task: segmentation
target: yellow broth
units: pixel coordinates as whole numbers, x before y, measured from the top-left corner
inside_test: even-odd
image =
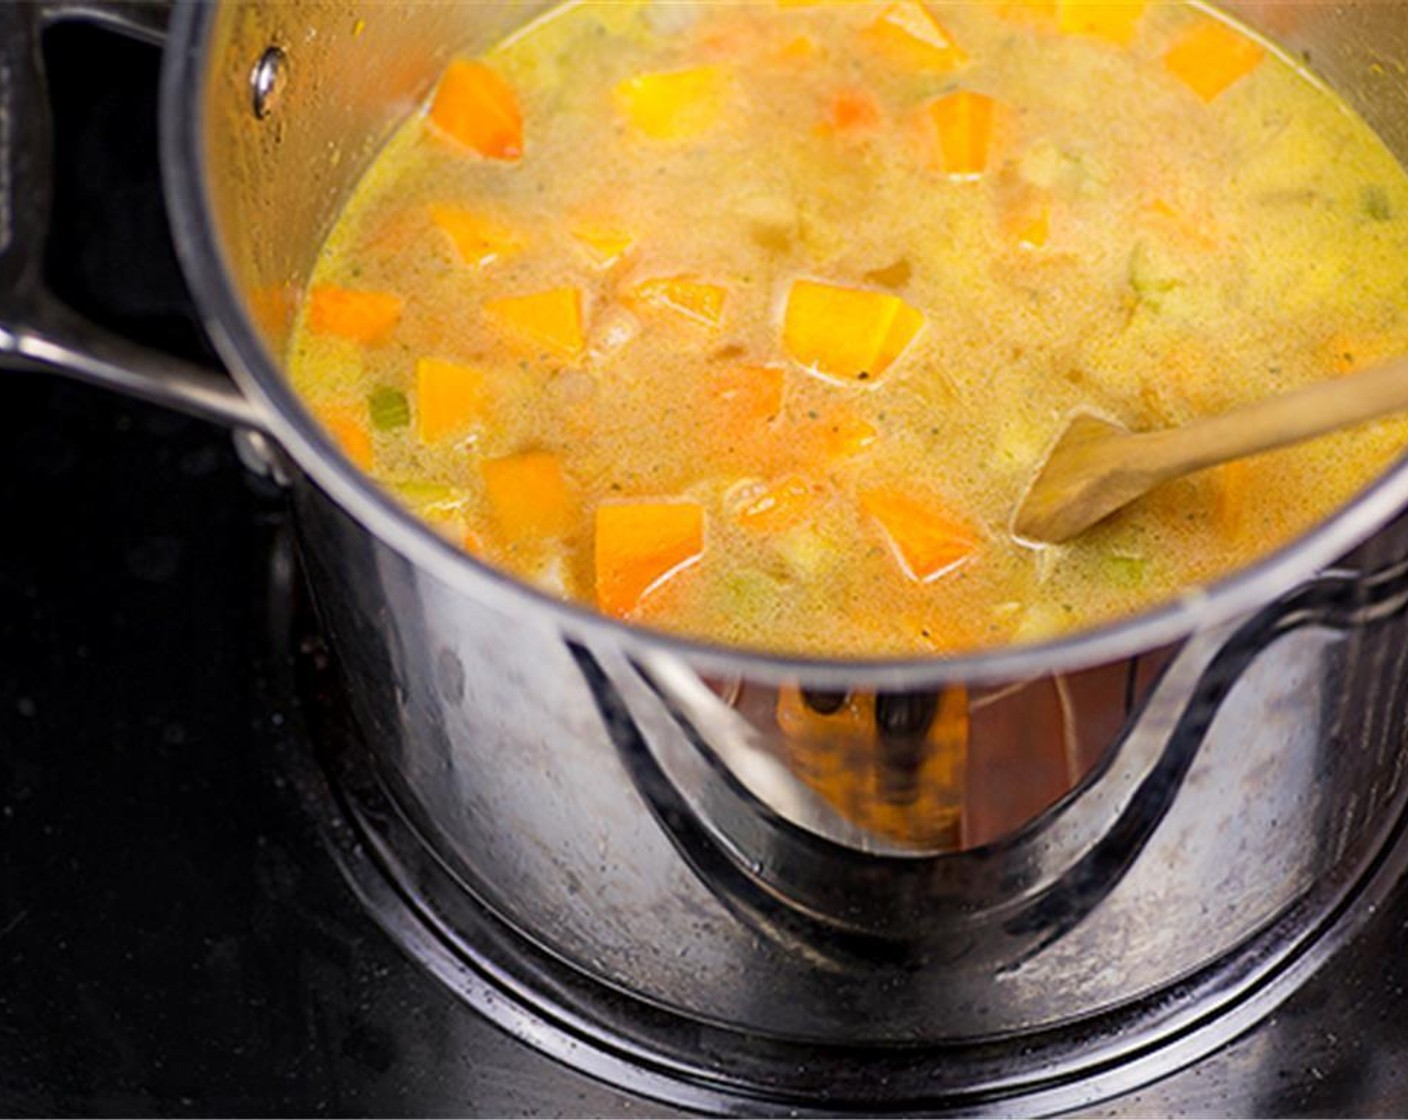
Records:
[[[1093,410],[1136,429],[1173,424],[1352,370],[1408,349],[1408,177],[1366,125],[1291,62],[1192,5],[1057,2],[972,4],[569,4],[446,75],[429,106],[400,129],[365,177],[321,253],[289,355],[293,382],[358,463],[450,538],[530,583],[640,623],[733,645],[818,654],[883,655],[951,652],[1046,637],[1133,612],[1239,567],[1309,527],[1383,470],[1408,438],[1405,421],[1384,422],[1174,482],[1068,545],[1038,549],[1011,536],[1012,511],[1051,442],[1076,410]]]

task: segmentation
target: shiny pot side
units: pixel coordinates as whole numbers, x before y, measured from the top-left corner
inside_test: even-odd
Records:
[[[1378,812],[1398,794],[1396,739],[1347,759],[1322,753],[1350,716],[1351,683],[1367,680],[1381,705],[1393,664],[1380,647],[1396,630],[1401,527],[1374,539],[1350,571],[1314,576],[1391,517],[1405,495],[1401,467],[1311,535],[1250,571],[1158,612],[1044,646],[929,662],[807,662],[708,648],[619,626],[516,585],[450,549],[353,473],[311,421],[277,371],[294,303],[321,238],[375,148],[429,89],[450,51],[481,46],[533,13],[532,7],[415,5],[401,9],[284,3],[181,7],[165,74],[164,155],[179,250],[218,347],[290,456],[304,558],[371,749],[403,808],[459,881],[530,937],[591,975],[649,1001],[766,1033],[926,1040],[1024,1030],[1096,1012],[1171,983],[1272,924],[1314,883],[1373,841]],[[1385,52],[1405,48],[1400,6],[1253,5],[1241,13],[1291,47],[1309,44],[1321,68],[1402,151],[1403,90],[1375,79]],[[1056,755],[1060,772],[1005,817],[987,805],[989,824],[977,826],[984,743],[1021,761]],[[1319,841],[1339,803],[1352,807],[1328,846]],[[266,72],[272,46],[284,71],[276,84]],[[252,104],[259,87],[278,91],[274,103]],[[806,698],[843,695],[844,711]],[[838,711],[855,725],[833,734]]]

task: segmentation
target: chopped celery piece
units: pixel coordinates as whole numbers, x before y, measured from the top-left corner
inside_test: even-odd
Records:
[[[410,407],[408,399],[404,393],[394,388],[382,386],[373,390],[368,399],[370,419],[373,428],[379,431],[386,431],[406,427],[410,422]]]
[[[1391,220],[1393,216],[1393,210],[1386,190],[1378,184],[1368,184],[1361,189],[1361,207],[1370,219],[1381,222]]]
[[[1121,588],[1131,590],[1138,589],[1145,584],[1148,573],[1147,561],[1143,557],[1127,555],[1111,555],[1105,559],[1105,573],[1110,583]]]
[[[426,482],[406,481],[402,482],[389,482],[385,484],[396,496],[414,512],[421,516],[432,516],[452,512],[464,503],[466,495],[462,490],[446,485]]]

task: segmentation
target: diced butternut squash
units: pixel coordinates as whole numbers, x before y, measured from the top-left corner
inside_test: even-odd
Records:
[[[579,289],[568,287],[525,295],[501,297],[485,301],[484,308],[489,316],[522,338],[545,346],[562,355],[575,360],[581,357],[584,347],[584,337],[581,295]]]
[[[1259,65],[1265,57],[1265,48],[1247,36],[1214,19],[1206,18],[1201,20],[1182,36],[1164,56],[1165,67],[1205,102],[1212,100]]]
[[[361,414],[362,410],[347,406],[335,406],[317,409],[319,418],[346,456],[362,471],[371,472],[373,465],[373,444],[368,424]]]
[[[1034,213],[1029,213],[1016,218],[1013,229],[1017,246],[1022,249],[1031,250],[1043,248],[1049,240],[1049,207],[1042,207]]]
[[[511,541],[530,541],[563,536],[571,530],[574,510],[571,493],[558,456],[544,451],[531,451],[483,462],[480,467],[487,497],[498,529]]]
[[[594,555],[597,606],[605,613],[619,618],[632,614],[650,591],[701,556],[704,548],[704,513],[702,507],[693,501],[605,504],[596,511]]]
[[[449,237],[461,259],[468,265],[477,267],[489,264],[522,248],[522,242],[513,232],[473,211],[463,207],[446,204],[431,204],[430,209],[431,219],[435,226]]]
[[[403,299],[393,294],[384,292],[349,289],[331,285],[318,285],[311,289],[308,296],[307,321],[313,333],[338,335],[371,346],[385,340],[399,322],[403,309]]]
[[[1121,45],[1127,45],[1132,41],[1145,6],[1142,0],[1057,0],[1057,19],[1060,30],[1065,33],[1099,37]]]
[[[797,475],[789,475],[772,481],[747,483],[730,492],[727,503],[730,516],[737,523],[746,528],[762,532],[773,532],[788,528],[801,522],[816,504],[817,493],[807,480]]]
[[[524,144],[522,115],[514,89],[500,76],[482,63],[457,58],[450,63],[441,79],[429,111],[430,120],[448,136],[486,158],[507,161],[515,161],[522,157]]]
[[[711,129],[721,117],[727,80],[719,67],[706,65],[684,69],[643,74],[620,83],[615,90],[615,99],[621,113],[636,132],[651,139],[670,140],[695,137]]]
[[[715,327],[721,321],[726,295],[725,289],[720,286],[685,277],[651,279],[638,285],[632,291],[632,296],[638,301],[666,308],[706,326]]]
[[[936,71],[952,70],[966,62],[966,56],[952,36],[934,17],[925,4],[912,0],[903,0],[887,7],[865,33],[868,43],[885,54],[910,66]]]
[[[724,405],[730,425],[762,425],[775,418],[781,412],[784,384],[784,370],[768,366],[742,366],[723,371],[714,377],[712,388],[714,396]]]
[[[874,426],[859,417],[847,412],[839,412],[828,421],[824,435],[824,444],[827,455],[832,459],[847,458],[860,453],[876,441],[878,434]]]
[[[483,416],[485,378],[481,370],[436,358],[422,358],[416,364],[416,401],[415,412],[418,437],[422,443],[432,444],[451,436],[463,434],[472,423]]]
[[[909,344],[924,322],[922,314],[893,294],[828,284],[800,279],[791,286],[784,315],[783,347],[796,362],[833,377],[866,381],[880,376]]]
[[[614,227],[591,224],[582,224],[573,228],[572,236],[587,249],[596,263],[603,267],[609,267],[624,255],[633,243],[633,238],[628,234]]]
[[[977,179],[987,168],[993,138],[994,100],[986,95],[968,90],[959,90],[930,102],[928,110],[937,132],[942,168],[949,176],[962,179]]]
[[[901,491],[892,489],[872,489],[860,492],[860,502],[863,512],[878,522],[893,546],[904,568],[912,578],[924,583],[937,578],[969,559],[979,548],[979,535],[973,527],[936,505],[918,500]]]
[[[1003,0],[998,9],[1000,17],[1016,22],[1039,25],[1054,25],[1057,21],[1058,0]]]

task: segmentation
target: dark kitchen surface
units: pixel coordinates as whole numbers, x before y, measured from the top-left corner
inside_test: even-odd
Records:
[[[360,907],[319,840],[302,788],[288,779],[309,750],[269,623],[269,561],[286,516],[278,496],[240,467],[227,432],[46,375],[0,371],[0,884],[0,1114],[662,1115],[662,1108],[607,1088],[549,1061],[482,1020],[405,956]],[[157,201],[154,138],[156,51],[76,27],[50,35],[61,167],[50,278],[70,299],[143,338],[199,355]],[[1110,1115],[1403,1115],[1408,1105],[1408,892],[1400,883],[1359,936],[1270,1020],[1220,1053],[1142,1093],[1105,1106]]]

